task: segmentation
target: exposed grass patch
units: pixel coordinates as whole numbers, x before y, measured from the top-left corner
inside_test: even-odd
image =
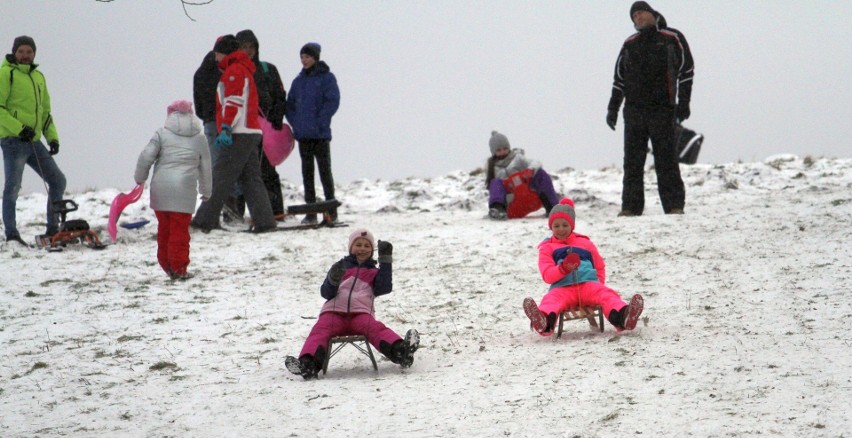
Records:
[[[26,297],[36,297],[40,295],[30,290],[23,295]]]
[[[148,370],[155,371],[169,370],[173,371],[178,369],[178,366],[174,363],[170,362],[160,361],[148,368],[150,369]]]
[[[127,335],[123,335],[116,340],[121,343],[130,341],[139,340],[143,339],[143,336],[139,335],[135,336]]]

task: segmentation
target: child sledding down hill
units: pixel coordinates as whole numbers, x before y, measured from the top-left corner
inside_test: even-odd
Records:
[[[404,368],[413,365],[413,353],[419,348],[419,334],[415,329],[408,330],[404,339],[374,318],[374,298],[392,292],[392,243],[378,241],[378,264],[372,257],[376,241],[368,230],[361,228],[354,231],[349,237],[349,254],[332,265],[320,289],[322,297],[327,300],[301,351],[299,358],[288,356],[285,363],[288,370],[307,379],[318,376],[329,350],[329,341],[334,336],[362,335],[388,359]]]
[[[498,220],[503,220],[508,218],[523,217],[539,208],[539,202],[545,209],[548,215],[553,205],[559,202],[559,197],[555,192],[550,175],[544,170],[539,162],[526,158],[523,149],[512,149],[506,136],[496,131],[492,131],[489,146],[492,155],[487,162],[486,184],[489,191],[489,217]]]
[[[539,251],[538,265],[543,280],[551,286],[538,307],[532,298],[525,298],[523,304],[524,311],[531,321],[531,327],[542,336],[551,335],[560,312],[566,309],[581,306],[601,306],[604,314],[617,331],[634,329],[644,306],[642,295],[634,295],[629,304],[624,302],[617,292],[605,286],[605,264],[596,247],[587,236],[574,233],[575,220],[574,203],[570,198],[563,198],[558,205],[554,206],[549,214],[548,225],[553,234],[538,245]]]

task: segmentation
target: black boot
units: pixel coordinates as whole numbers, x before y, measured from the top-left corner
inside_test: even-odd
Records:
[[[547,196],[541,193],[539,193],[539,197],[542,203],[542,206],[545,208],[546,212],[546,216],[549,216],[550,212],[553,207],[553,204],[551,204]]]
[[[624,322],[626,319],[628,310],[628,306],[623,306],[620,310],[616,311],[615,309],[611,310],[607,318],[610,323],[615,327],[619,329],[624,329]]]
[[[551,332],[555,329],[556,323],[558,317],[556,313],[554,312],[550,312],[546,317],[547,324],[546,327],[545,332]]]

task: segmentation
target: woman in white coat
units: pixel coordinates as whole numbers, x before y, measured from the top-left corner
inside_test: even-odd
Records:
[[[171,278],[184,280],[192,276],[186,271],[189,264],[189,225],[196,208],[196,200],[198,193],[203,201],[212,195],[212,172],[209,148],[199,120],[193,115],[191,102],[186,101],[174,101],[167,109],[167,117],[164,127],[157,130],[138,158],[135,174],[136,184],[145,184],[152,164],[154,168],[150,186],[150,205],[158,218],[158,263]]]

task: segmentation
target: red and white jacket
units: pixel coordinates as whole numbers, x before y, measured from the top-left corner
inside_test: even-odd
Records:
[[[220,61],[219,68],[223,70],[217,89],[217,110],[216,115],[217,129],[219,133],[223,124],[231,126],[233,134],[262,134],[258,118],[259,116],[258,96],[253,76],[256,68],[254,64],[245,52],[238,50],[228,55]]]

